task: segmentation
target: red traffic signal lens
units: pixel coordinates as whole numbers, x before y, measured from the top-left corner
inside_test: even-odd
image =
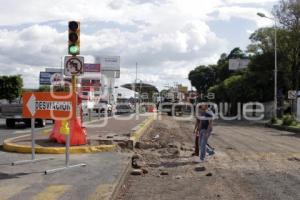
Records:
[[[69,29],[72,31],[76,31],[79,27],[79,26],[78,22],[74,21],[70,21],[72,22],[69,22]]]
[[[78,35],[75,33],[70,33],[69,36],[69,41],[73,43],[75,43],[78,39]]]

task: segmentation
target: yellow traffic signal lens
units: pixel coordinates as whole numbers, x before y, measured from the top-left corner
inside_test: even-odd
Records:
[[[75,33],[73,32],[69,34],[69,41],[75,43],[78,39],[78,35]]]

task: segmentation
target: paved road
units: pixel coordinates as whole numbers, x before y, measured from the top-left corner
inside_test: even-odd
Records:
[[[64,171],[58,172],[54,174],[44,175],[44,170],[64,167],[65,163],[65,159],[64,155],[50,155],[38,154],[36,158],[54,157],[54,160],[45,161],[21,165],[11,166],[11,162],[19,160],[30,159],[30,154],[19,154],[0,151],[0,199],[3,200],[75,200],[106,200],[110,199],[113,190],[119,183],[131,161],[132,152],[128,150],[124,152],[112,152],[85,154],[70,154],[70,164],[87,163],[86,167],[75,168]],[[109,132],[124,132],[136,126],[146,118],[144,117],[137,121],[135,117],[128,121],[124,119],[129,116],[122,115],[120,123],[115,120],[117,119],[109,118],[108,126],[97,131],[103,130]],[[98,127],[92,127],[94,130]]]
[[[114,187],[116,187],[125,170],[130,160],[130,154],[111,152],[88,154],[71,154],[70,158],[71,160],[70,165],[82,163],[88,164],[84,167],[79,167],[47,175],[44,175],[44,170],[64,167],[64,155],[37,155],[38,158],[53,157],[56,159],[52,160],[22,165],[11,166],[10,163],[17,160],[29,159],[30,155],[0,152],[1,161],[0,162],[1,167],[0,172],[0,199],[3,200],[101,200],[108,200],[112,193]]]
[[[158,139],[154,143],[153,148],[139,150],[138,153],[142,155],[149,173],[143,176],[136,176],[128,175],[125,188],[119,195],[119,199],[126,200],[137,200],[142,199],[146,200],[159,199],[167,200],[182,199],[187,199],[191,200],[198,199],[212,200],[219,199],[232,200],[232,199],[255,200],[291,200],[300,199],[300,135],[249,124],[247,123],[216,123],[214,129],[210,142],[216,149],[216,154],[208,159],[207,163],[196,164],[193,160],[197,157],[191,157],[191,147],[193,147],[193,136],[192,134],[194,123],[189,121],[175,121],[166,116],[163,120],[155,122],[153,130],[144,139],[145,142],[153,141],[154,136],[159,135]],[[169,175],[160,175],[162,171],[166,171]]]
[[[15,128],[12,129],[6,128],[5,121],[4,119],[0,119],[0,145],[2,145],[4,140],[13,137],[15,137],[23,135],[30,133],[30,128],[26,127],[25,125],[21,123],[16,125]],[[47,125],[46,127],[42,128],[36,128],[37,131],[40,130],[46,129],[50,127],[52,125]]]
[[[25,126],[25,124],[21,123],[16,124],[15,128],[6,128],[5,121],[5,119],[0,119],[0,145],[2,145],[4,140],[13,137],[15,137],[23,135],[28,134],[32,131],[31,130],[30,128]],[[36,128],[36,130],[37,132],[42,130],[51,128],[52,125],[50,120],[46,127],[40,128]],[[91,119],[93,120],[98,119],[98,115],[96,112],[92,112],[92,116]],[[89,121],[89,117],[88,116],[84,116],[84,121],[87,122]],[[103,119],[103,115],[99,117]],[[121,115],[121,117],[125,116],[127,115]]]

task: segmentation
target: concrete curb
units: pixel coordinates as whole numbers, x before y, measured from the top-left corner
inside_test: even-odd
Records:
[[[278,130],[291,132],[299,134],[300,133],[300,129],[298,128],[289,127],[287,126],[275,125],[267,123],[266,122],[265,126],[271,128],[277,129]]]
[[[113,189],[111,197],[110,196],[109,200],[113,200],[116,199],[119,192],[121,188],[124,183],[126,178],[130,171],[131,167],[131,158],[130,156],[127,164],[123,172],[119,178],[117,182],[117,183]]]
[[[70,153],[74,154],[89,153],[103,152],[112,151],[116,149],[116,145],[114,144],[112,145],[105,145],[85,146],[76,146],[70,147]],[[23,137],[27,137],[29,135],[24,135],[24,136],[12,138],[5,140],[3,144],[3,148],[4,150],[9,152],[26,153],[31,153],[31,146],[15,144],[12,140]],[[35,152],[39,154],[64,154],[65,152],[65,147],[44,147],[36,146],[35,148]]]
[[[76,146],[70,147],[70,153],[75,154],[90,153],[105,152],[112,151],[116,150],[117,146],[116,144],[111,144],[113,145],[104,145],[82,146]],[[31,136],[29,134],[4,140],[3,144],[3,148],[4,150],[9,152],[26,153],[31,153],[31,146],[23,145],[21,145],[13,143],[14,140],[19,138]],[[150,117],[137,126],[135,130],[133,130],[133,132],[130,138],[133,142],[134,143],[139,140],[139,139],[146,130],[152,123],[154,121],[154,117]],[[35,148],[35,152],[39,154],[64,154],[65,152],[65,147],[46,147],[36,146]],[[41,134],[45,134],[46,130],[44,130]]]
[[[154,122],[155,118],[156,117],[150,117],[144,121],[140,124],[131,130],[133,131],[133,132],[130,138],[133,142],[134,143],[140,140],[141,137],[152,124]],[[130,158],[124,170],[124,171],[120,177],[118,183],[113,189],[112,194],[109,199],[109,200],[113,200],[116,199],[123,184],[124,184],[125,180],[129,173],[131,168],[131,158]]]
[[[150,117],[144,121],[136,127],[133,129],[133,133],[131,134],[130,139],[131,141],[132,139],[133,143],[137,142],[145,132],[151,125],[155,119],[154,117]]]

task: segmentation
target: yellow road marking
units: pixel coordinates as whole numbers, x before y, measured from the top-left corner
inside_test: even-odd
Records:
[[[8,185],[6,186],[0,187],[0,194],[1,200],[6,200],[12,197],[20,192],[28,186],[14,185]]]
[[[89,200],[105,200],[109,199],[113,191],[113,185],[111,184],[103,184],[99,185],[95,191],[88,199]]]
[[[34,196],[33,200],[56,200],[63,194],[72,187],[69,185],[53,185],[46,188],[41,192],[38,195]]]
[[[47,129],[43,130],[41,135],[49,135],[52,130],[53,129]]]

